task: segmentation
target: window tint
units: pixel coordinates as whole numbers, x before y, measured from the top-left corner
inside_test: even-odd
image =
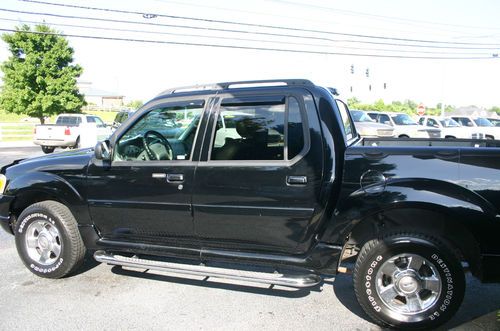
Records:
[[[421,117],[418,122],[420,125],[423,125],[425,120],[425,118],[423,117]]]
[[[86,117],[87,123],[95,123],[95,118],[91,116],[88,116]]]
[[[336,100],[339,110],[341,117],[345,135],[346,136],[346,140],[349,140],[353,138],[353,125],[350,118],[348,109],[344,103],[337,100]]]
[[[235,106],[221,106],[218,117],[215,135],[211,156],[211,160],[284,160],[284,126],[285,104],[247,104]]]
[[[381,123],[385,124],[392,125],[390,119],[388,115],[384,114],[380,114],[378,118],[378,122]]]
[[[430,127],[439,127],[439,125],[434,119],[430,118],[429,118],[427,122],[427,126]]]
[[[203,102],[193,102],[193,104],[188,103],[184,105],[164,107],[152,110],[145,115],[140,119],[119,139],[114,157],[115,160],[145,161],[164,160],[190,160],[194,141],[203,109]]]
[[[304,146],[304,133],[302,121],[302,117],[298,101],[293,97],[289,99],[288,110],[288,124],[287,122],[288,135],[287,139],[288,159],[290,160],[300,153]]]
[[[67,125],[79,125],[81,122],[81,118],[77,116],[61,116],[63,117],[58,117],[56,124]]]

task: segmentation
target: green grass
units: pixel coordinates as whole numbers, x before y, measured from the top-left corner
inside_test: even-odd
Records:
[[[0,141],[4,142],[11,141],[30,141],[34,138],[30,135],[25,135],[27,136],[17,137],[2,137],[2,139],[0,139]]]

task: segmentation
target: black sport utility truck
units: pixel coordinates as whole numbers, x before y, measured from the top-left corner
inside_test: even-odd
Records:
[[[100,143],[93,149],[80,149],[37,158],[16,161],[2,168],[0,178],[0,217],[3,228],[14,234],[19,255],[28,269],[42,277],[59,278],[75,272],[87,251],[92,251],[95,259],[108,264],[298,287],[316,286],[325,277],[346,270],[345,257],[355,261],[353,272],[354,286],[359,303],[371,318],[381,326],[413,329],[434,327],[448,320],[460,306],[465,291],[464,266],[483,281],[499,281],[500,274],[500,150],[498,141],[411,139],[360,139],[345,106],[340,108],[331,92],[306,80],[275,80],[225,83],[167,90],[150,101],[114,132],[109,141]]]

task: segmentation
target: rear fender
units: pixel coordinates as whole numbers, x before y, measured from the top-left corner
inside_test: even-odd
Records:
[[[339,202],[327,227],[321,237],[323,241],[331,243],[343,243],[355,227],[363,221],[389,210],[400,209],[419,209],[432,211],[447,215],[452,221],[462,225],[473,234],[484,250],[493,245],[489,231],[499,230],[500,223],[493,205],[476,193],[453,183],[436,180],[415,178],[417,179],[393,179],[388,182],[382,192],[377,193],[368,193],[364,190],[357,190]],[[378,190],[370,190],[370,192],[375,192]]]

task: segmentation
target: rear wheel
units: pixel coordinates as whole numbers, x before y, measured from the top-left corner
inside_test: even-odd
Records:
[[[409,138],[409,136],[407,135],[400,135],[399,138]]]
[[[355,290],[358,301],[367,314],[381,326],[402,329],[423,329],[432,328],[444,323],[452,317],[462,302],[465,290],[465,278],[459,259],[455,256],[454,252],[445,242],[440,239],[416,233],[406,233],[390,234],[368,242],[364,245],[357,260],[353,276]]]
[[[48,146],[41,146],[42,150],[45,154],[49,154],[53,152],[54,152],[55,148],[56,147]]]
[[[16,223],[15,234],[16,246],[20,257],[25,265],[30,271],[39,276],[49,278],[61,278],[73,272],[80,266],[83,261],[85,253],[85,248],[77,226],[77,222],[67,207],[59,202],[53,201],[43,201],[45,202],[35,203],[24,210]]]

